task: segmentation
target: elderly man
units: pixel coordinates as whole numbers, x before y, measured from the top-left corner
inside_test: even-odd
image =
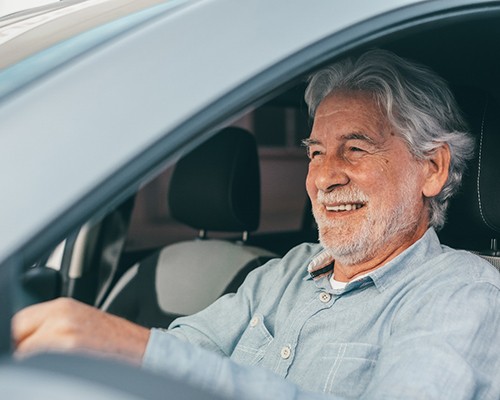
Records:
[[[315,122],[309,139],[305,141],[310,162],[306,184],[319,230],[321,244],[303,244],[291,250],[283,259],[276,259],[250,274],[236,294],[225,296],[200,313],[176,320],[168,331],[146,329],[69,300],[60,300],[27,308],[14,317],[13,329],[19,355],[43,349],[80,349],[113,355],[186,379],[203,388],[239,399],[324,398],[347,398],[390,399],[427,398],[445,399],[500,398],[500,274],[475,255],[441,246],[434,230],[442,227],[449,198],[456,191],[473,146],[448,87],[435,73],[382,50],[372,50],[356,58],[343,60],[313,75],[305,95]]]

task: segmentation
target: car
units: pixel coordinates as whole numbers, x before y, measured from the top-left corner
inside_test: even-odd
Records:
[[[81,396],[156,398],[168,392],[175,398],[211,397],[183,384],[108,361],[49,354],[18,362],[12,360],[10,321],[13,313],[27,305],[65,295],[149,326],[165,326],[176,316],[197,311],[227,291],[234,290],[249,270],[285,252],[300,242],[318,240],[303,183],[308,162],[300,141],[308,136],[310,124],[302,94],[309,74],[334,60],[372,48],[383,48],[432,67],[450,83],[472,127],[478,132],[481,161],[470,172],[462,192],[450,211],[450,221],[441,234],[444,243],[477,252],[499,268],[498,179],[500,167],[491,153],[500,147],[497,100],[500,93],[500,54],[495,50],[500,43],[500,2],[479,0],[388,0],[383,2],[318,0],[312,1],[156,0],[87,0],[58,2],[0,18],[0,182],[2,189],[0,215],[0,280],[2,301],[0,347],[4,356],[0,378],[0,393],[7,398]],[[208,203],[183,209],[202,186],[204,195],[215,189],[202,185],[227,173],[229,166],[214,167],[221,156],[236,152],[227,147],[218,158],[197,165],[189,155],[201,150],[202,161],[219,146],[202,150],[226,130],[250,132],[259,147],[255,149],[260,177],[247,178],[250,160],[244,161],[239,183],[253,179],[256,184],[245,195],[257,217],[242,225],[205,228],[191,218],[195,210],[204,209]],[[246,258],[221,285],[221,269],[207,285],[206,295],[187,301],[181,297],[182,287],[171,269],[164,272],[167,283],[157,298],[145,300],[150,290],[134,300],[138,308],[132,314],[127,289],[167,252],[169,256],[186,242],[190,245],[188,254],[206,261],[220,253],[220,247],[211,247],[202,254],[198,237],[209,238],[220,246],[233,245],[252,249],[252,264]],[[182,164],[188,164],[190,188],[173,184]],[[198,262],[191,273],[195,276],[205,262]],[[147,276],[148,285],[154,285],[154,277]]]

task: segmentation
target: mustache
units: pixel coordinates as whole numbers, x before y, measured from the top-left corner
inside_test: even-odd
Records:
[[[323,191],[319,190],[316,197],[317,202],[324,204],[341,203],[364,203],[368,202],[369,198],[365,193],[358,188],[354,187],[350,187],[348,188],[338,188],[328,192]]]

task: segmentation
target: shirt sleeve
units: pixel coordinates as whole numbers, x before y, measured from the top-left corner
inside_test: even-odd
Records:
[[[240,365],[225,357],[186,342],[175,337],[168,332],[153,328],[143,361],[143,367],[155,372],[167,374],[177,379],[224,398],[243,400],[294,400],[316,400],[325,399],[335,400],[332,396],[301,391],[297,386],[267,370],[259,367],[252,367]]]

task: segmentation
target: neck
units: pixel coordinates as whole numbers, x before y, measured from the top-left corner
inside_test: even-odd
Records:
[[[427,230],[427,226],[420,226],[419,228],[403,237],[400,236],[381,244],[379,252],[373,256],[356,264],[350,265],[344,265],[339,260],[335,260],[334,270],[335,272],[335,280],[343,282],[348,282],[360,276],[371,272],[383,266],[403,252],[422,237]]]

